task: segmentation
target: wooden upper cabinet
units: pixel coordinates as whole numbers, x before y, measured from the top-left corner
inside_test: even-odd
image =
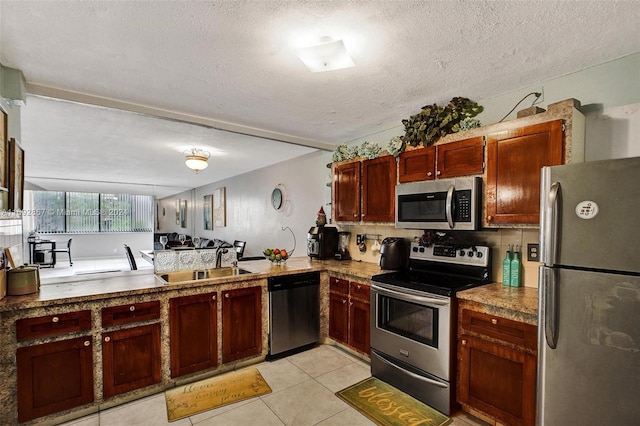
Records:
[[[561,119],[488,135],[487,146],[486,224],[539,224],[540,189],[540,176],[542,167],[563,164],[564,138]]]
[[[419,181],[431,180],[435,179],[435,171],[436,149],[435,145],[426,148],[407,151],[400,154],[398,162],[398,179],[400,183],[405,183]]]
[[[459,176],[478,174],[482,174],[483,170],[484,156],[484,138],[481,136],[460,141],[443,144],[436,147],[437,156],[436,171],[437,178],[445,178]]]
[[[484,167],[484,139],[482,136],[404,152],[399,157],[399,182],[404,183],[467,175],[482,174]]]
[[[360,221],[360,187],[361,181],[360,166],[361,162],[353,162],[334,166],[333,196],[333,209],[335,221]]]
[[[397,177],[397,170],[395,157],[391,156],[385,156],[370,160],[366,160],[362,162],[362,220],[373,222],[393,222],[395,219],[395,188]]]

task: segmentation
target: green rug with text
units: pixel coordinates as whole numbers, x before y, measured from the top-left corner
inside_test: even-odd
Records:
[[[450,418],[425,404],[373,376],[338,392],[336,392],[337,396],[352,406],[375,423],[381,426],[398,426],[402,425],[411,426],[418,425],[445,426],[452,422]]]

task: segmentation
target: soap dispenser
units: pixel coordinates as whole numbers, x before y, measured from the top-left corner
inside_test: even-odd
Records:
[[[508,245],[505,257],[503,261],[502,280],[502,284],[507,286],[511,286],[511,245]]]
[[[519,246],[516,246],[513,254],[513,258],[510,265],[511,271],[511,276],[510,285],[513,287],[521,287],[521,264],[519,250]]]

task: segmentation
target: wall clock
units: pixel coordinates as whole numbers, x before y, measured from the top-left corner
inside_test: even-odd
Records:
[[[279,187],[277,187],[273,189],[271,196],[271,202],[272,206],[276,211],[280,210],[283,206],[284,202],[284,195],[282,189]]]

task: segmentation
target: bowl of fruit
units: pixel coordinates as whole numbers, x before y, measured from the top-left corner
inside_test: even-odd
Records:
[[[268,248],[263,251],[265,258],[275,264],[285,263],[288,258],[292,255],[293,251],[294,250],[288,251],[286,249],[272,248],[274,249]]]

